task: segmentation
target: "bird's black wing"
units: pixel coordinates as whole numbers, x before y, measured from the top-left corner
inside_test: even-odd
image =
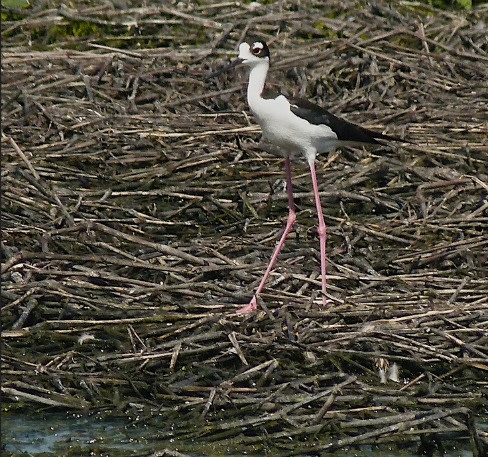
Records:
[[[293,98],[289,100],[290,102],[290,110],[297,116],[302,118],[315,125],[327,125],[337,136],[338,140],[342,141],[375,144],[380,144],[377,139],[392,141],[396,141],[409,142],[405,140],[373,131],[349,122],[334,115],[318,105],[312,103],[307,100],[298,98]]]

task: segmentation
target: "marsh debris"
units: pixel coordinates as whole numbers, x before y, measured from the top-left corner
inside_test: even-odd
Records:
[[[487,120],[488,116],[486,5],[463,15],[405,1],[393,8],[383,3],[328,2],[327,11],[312,2],[279,2],[269,5],[224,2],[219,6],[189,4],[183,7],[142,6],[130,1],[124,6],[78,2],[78,11],[64,6],[18,11],[2,23],[2,226],[2,392],[14,408],[36,405],[133,415],[160,422],[160,438],[197,439],[247,445],[276,450],[272,455],[316,455],[363,443],[430,442],[434,436],[469,439],[475,456],[486,451],[487,434],[475,426],[478,420],[486,423],[488,358]],[[400,148],[348,149],[324,158],[317,164],[329,237],[330,308],[319,307],[316,224],[307,166],[297,162],[293,167],[298,223],[261,298],[263,310],[244,318],[234,311],[249,301],[287,217],[282,161],[256,148],[260,132],[247,111],[244,94],[245,74],[239,71],[208,82],[206,76],[234,55],[238,41],[255,36],[269,42],[274,66],[269,78],[293,95],[305,95],[353,121],[415,142]],[[384,375],[395,365],[399,383]]]

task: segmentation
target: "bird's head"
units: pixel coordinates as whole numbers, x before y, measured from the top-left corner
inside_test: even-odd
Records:
[[[252,66],[263,61],[270,62],[270,55],[268,45],[263,41],[257,41],[251,44],[251,45],[245,42],[241,43],[239,47],[239,53],[238,58],[243,63],[247,65]]]
[[[238,58],[228,65],[210,74],[207,78],[208,79],[215,77],[241,64],[247,65],[253,67],[258,64],[264,62],[269,63],[270,59],[270,55],[268,45],[263,41],[257,41],[250,45],[245,42],[241,43],[239,47],[239,53]]]

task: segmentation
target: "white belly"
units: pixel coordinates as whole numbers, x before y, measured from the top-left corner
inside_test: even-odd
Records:
[[[326,125],[315,125],[297,116],[291,112],[289,103],[285,97],[281,96],[271,100],[248,100],[252,111],[263,131],[263,140],[272,143],[282,150],[283,155],[293,155],[299,153],[303,154],[308,160],[313,160],[316,154],[322,152],[328,152],[334,150],[337,146],[337,137],[333,131]]]

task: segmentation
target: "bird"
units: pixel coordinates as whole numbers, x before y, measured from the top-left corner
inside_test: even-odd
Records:
[[[250,313],[258,308],[257,299],[263,290],[266,282],[276,262],[288,235],[291,231],[296,219],[291,172],[291,159],[301,155],[307,162],[309,166],[318,220],[318,231],[320,250],[321,282],[322,304],[327,307],[327,258],[326,251],[327,229],[320,200],[315,162],[318,154],[330,153],[343,146],[356,145],[382,145],[381,140],[408,142],[404,139],[376,132],[352,123],[334,115],[324,108],[305,99],[290,97],[279,95],[273,98],[266,98],[264,92],[267,75],[270,67],[270,51],[265,41],[256,41],[250,44],[243,41],[239,46],[238,58],[234,62],[209,76],[213,77],[240,64],[244,64],[250,68],[247,90],[247,102],[252,113],[262,130],[262,142],[271,144],[284,159],[284,163],[289,210],[285,228],[268,264],[267,268],[249,304],[236,311],[242,314]]]

